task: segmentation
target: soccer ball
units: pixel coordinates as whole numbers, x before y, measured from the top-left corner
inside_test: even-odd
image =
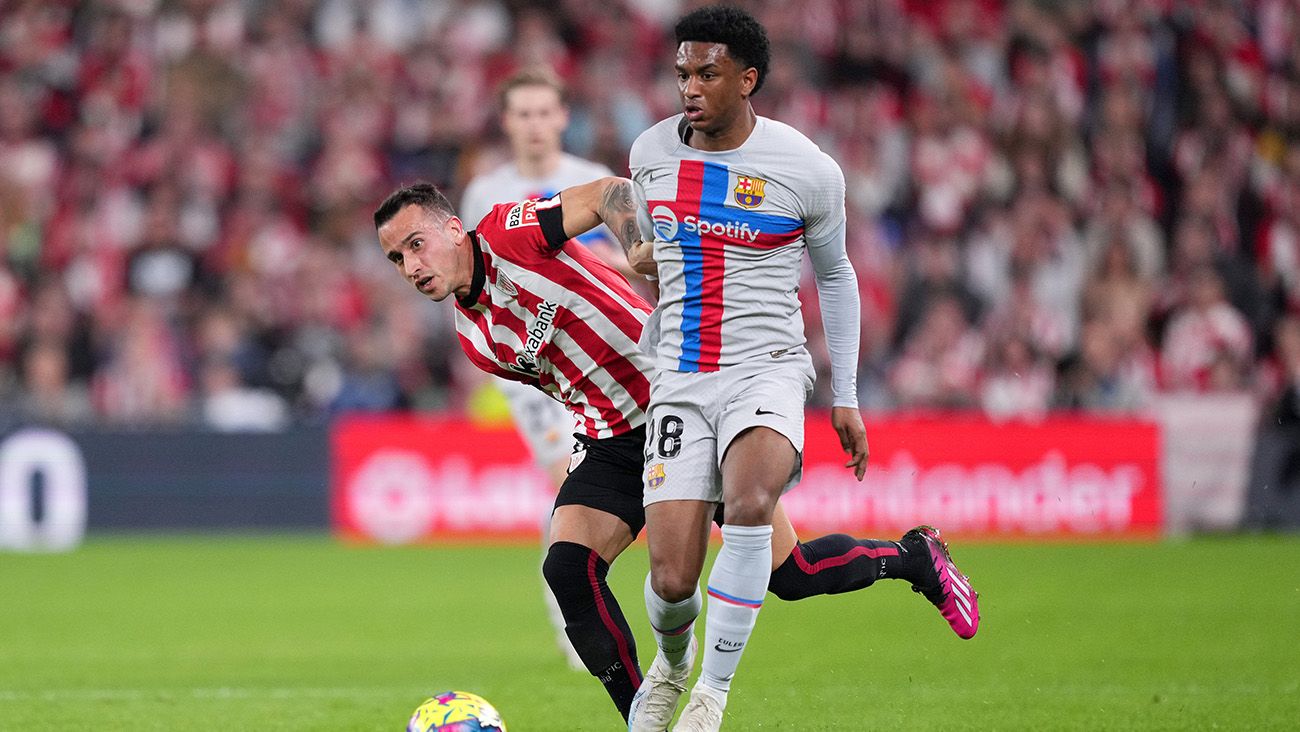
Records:
[[[416,709],[407,726],[407,732],[506,732],[506,726],[493,706],[480,696],[470,693],[458,691],[449,691],[437,694],[426,700]]]

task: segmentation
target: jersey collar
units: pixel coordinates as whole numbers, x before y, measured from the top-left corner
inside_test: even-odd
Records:
[[[474,267],[470,290],[464,298],[457,298],[457,302],[464,308],[471,308],[476,305],[484,288],[486,277],[484,259],[476,231],[470,230],[468,234],[472,248]]]

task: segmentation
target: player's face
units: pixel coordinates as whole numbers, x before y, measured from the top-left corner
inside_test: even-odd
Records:
[[[377,229],[380,243],[385,255],[396,267],[399,273],[422,293],[434,301],[440,301],[452,294],[463,295],[468,293],[473,277],[473,264],[460,219],[454,216],[446,218],[435,215],[417,204],[410,204],[401,209],[395,216]]]
[[[742,119],[748,98],[757,80],[757,69],[745,67],[730,55],[725,44],[686,41],[679,45],[675,63],[684,114],[694,130],[707,134],[719,134]]]
[[[502,118],[502,125],[515,155],[522,157],[538,157],[560,151],[562,135],[568,123],[568,113],[557,90],[543,84],[515,87],[507,93]]]

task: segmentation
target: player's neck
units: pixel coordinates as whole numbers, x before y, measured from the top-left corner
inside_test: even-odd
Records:
[[[462,284],[453,291],[454,297],[463,305],[471,304],[477,298],[482,286],[485,267],[483,263],[481,251],[474,236],[467,231],[463,233],[457,245],[458,251],[462,252],[461,263],[463,270],[461,277]]]
[[[751,105],[746,103],[745,108],[737,115],[736,119],[718,130],[713,132],[706,132],[698,130],[692,130],[688,142],[689,147],[703,151],[714,152],[723,152],[737,149],[743,145],[755,128],[757,121],[757,117]]]
[[[561,162],[562,152],[558,150],[537,156],[520,155],[515,158],[516,166],[523,177],[531,179],[542,179],[548,177],[557,171]]]

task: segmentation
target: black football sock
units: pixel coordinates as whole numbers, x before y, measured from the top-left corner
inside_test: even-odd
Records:
[[[796,600],[823,594],[835,594],[854,591],[868,587],[878,579],[900,579],[916,582],[924,565],[917,562],[915,547],[905,547],[898,542],[855,538],[845,534],[830,534],[810,541],[797,544],[787,559],[772,573],[768,590],[782,600]]]
[[[558,602],[566,622],[566,634],[589,671],[600,680],[621,714],[626,720],[632,699],[641,682],[641,674],[637,659],[634,638],[618,603],[605,581],[609,566],[595,551],[576,543],[556,542],[549,549],[543,564],[543,574]]]

